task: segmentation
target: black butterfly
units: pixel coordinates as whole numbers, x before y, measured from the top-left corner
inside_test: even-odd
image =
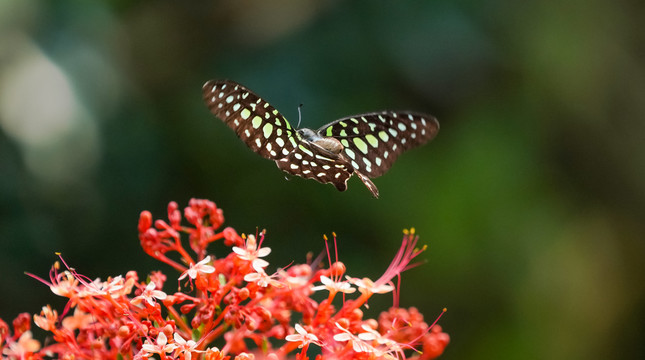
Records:
[[[339,191],[347,190],[347,180],[355,173],[372,193],[374,197],[379,197],[378,189],[370,179],[380,176],[387,172],[399,155],[406,150],[422,145],[435,137],[439,130],[439,123],[433,116],[418,113],[387,111],[357,115],[337,120],[316,130],[306,128],[294,129],[284,117],[273,106],[245,87],[232,81],[210,80],[203,87],[203,97],[211,112],[222,120],[255,152],[268,159],[274,160],[279,168],[288,173],[321,182],[334,184]]]

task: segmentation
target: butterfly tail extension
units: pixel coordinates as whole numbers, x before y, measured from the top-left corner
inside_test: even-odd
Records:
[[[354,171],[354,172],[370,191],[374,197],[374,198],[378,198],[379,196],[379,191],[375,184],[365,175],[358,171]]]

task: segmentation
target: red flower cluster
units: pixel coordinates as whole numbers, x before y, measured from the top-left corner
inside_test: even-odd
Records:
[[[143,282],[135,271],[103,280],[92,280],[57,262],[51,270],[49,281],[37,278],[47,284],[54,293],[70,300],[60,315],[48,305],[32,318],[37,326],[51,333],[44,346],[32,338],[30,316],[24,312],[13,321],[13,334],[8,324],[0,319],[0,349],[5,359],[41,359],[53,357],[63,359],[146,359],[152,357],[163,359],[241,360],[258,358],[283,359],[292,356],[300,360],[313,356],[317,359],[433,359],[440,355],[449,342],[449,336],[433,323],[430,327],[415,308],[405,309],[397,307],[397,289],[392,280],[414,264],[409,263],[423,250],[415,248],[418,237],[412,231],[406,231],[399,252],[382,277],[375,281],[347,276],[344,263],[336,261],[323,268],[320,263],[293,265],[270,274],[266,272],[269,263],[264,259],[271,250],[263,246],[264,234],[241,236],[231,227],[217,233],[224,220],[221,210],[211,201],[192,199],[182,216],[190,225],[181,225],[182,215],[175,202],[168,205],[168,221],[156,220],[153,227],[152,215],[147,211],[141,213],[138,229],[141,245],[147,254],[171,266],[178,271],[178,291],[171,295],[162,290],[167,276],[153,271]],[[365,319],[361,308],[372,295],[394,291],[395,305],[377,319]],[[233,250],[219,259],[207,254],[208,244],[219,239]],[[324,300],[317,302],[311,296],[320,290],[329,293]],[[195,258],[183,247],[182,236],[186,236]],[[177,252],[179,262],[167,256]]]

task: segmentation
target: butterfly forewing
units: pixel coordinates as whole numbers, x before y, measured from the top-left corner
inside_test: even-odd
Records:
[[[436,119],[429,115],[407,112],[396,112],[386,111],[384,112],[358,115],[337,120],[319,129],[319,133],[323,136],[331,136],[339,140],[344,148],[344,153],[353,168],[371,178],[380,176],[387,172],[399,155],[406,150],[422,145],[432,139],[438,133],[439,125]]]
[[[284,117],[272,106],[250,90],[239,84],[229,81],[220,81],[210,80],[203,87],[203,97],[212,113],[221,119],[255,152],[268,159],[276,160],[288,156],[297,146],[299,142],[298,135]]]

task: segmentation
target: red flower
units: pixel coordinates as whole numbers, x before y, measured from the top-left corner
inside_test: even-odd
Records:
[[[147,277],[141,277],[134,271],[108,278],[91,280],[66,265],[62,258],[52,268],[48,281],[31,275],[50,287],[53,293],[68,299],[68,304],[60,313],[47,305],[33,319],[36,325],[52,335],[42,346],[31,337],[29,314],[20,314],[13,323],[13,335],[7,324],[0,319],[0,349],[7,358],[43,359],[48,357],[69,358],[144,359],[153,356],[162,359],[246,360],[258,358],[275,360],[292,356],[297,359],[306,360],[309,347],[318,347],[316,359],[349,359],[404,358],[411,355],[419,359],[431,359],[440,355],[449,342],[449,336],[434,325],[428,326],[415,308],[398,308],[398,289],[402,272],[416,265],[410,262],[425,249],[415,249],[418,238],[413,231],[406,232],[400,249],[383,275],[376,281],[348,276],[345,263],[329,260],[328,268],[320,268],[317,260],[312,264],[293,264],[270,275],[266,273],[270,248],[262,246],[265,232],[241,237],[232,227],[218,231],[224,220],[221,210],[211,201],[193,199],[182,212],[174,201],[168,205],[168,221],[154,220],[148,211],[142,212],[138,224],[140,242],[145,252],[175,269],[179,289],[174,293],[162,291],[167,275],[155,270]],[[394,291],[394,306],[377,319],[365,319],[362,308],[373,295]],[[209,244],[220,239],[231,251],[218,257],[207,251]],[[318,290],[328,290],[327,298],[319,302],[310,297]],[[226,341],[221,349],[212,346],[221,337]],[[60,262],[67,268],[61,271]]]

